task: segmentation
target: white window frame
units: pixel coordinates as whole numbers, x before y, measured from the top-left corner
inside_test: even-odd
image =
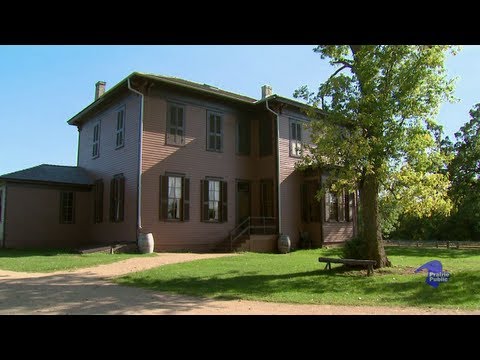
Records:
[[[60,220],[60,224],[75,224],[75,191],[61,191],[60,195],[61,197],[60,212],[61,216]],[[71,218],[65,218],[69,213]]]
[[[93,125],[92,144],[92,159],[98,158],[100,154],[100,139],[101,127],[101,123],[102,122],[98,121]],[[96,139],[95,136],[96,128],[98,127]]]
[[[125,142],[125,127],[126,113],[125,106],[120,107],[122,108],[117,109],[116,114],[116,122],[115,120],[116,128],[116,133],[115,142],[116,146],[115,149],[118,149],[124,146]],[[119,119],[120,121],[119,115],[122,114],[121,121],[121,125],[119,128]],[[120,138],[120,143],[119,141]]]
[[[178,220],[178,221],[182,219],[183,205],[182,207],[183,201],[183,187],[184,177],[172,175],[167,176],[168,181],[167,192],[167,219],[170,220]],[[172,201],[175,205],[173,207],[176,214],[171,214],[171,208],[170,208]],[[178,195],[177,190],[180,190]]]
[[[221,203],[221,181],[217,180],[210,179],[208,182],[209,199],[208,204],[208,221],[220,222],[220,212],[222,204]],[[210,216],[213,212],[213,217]]]

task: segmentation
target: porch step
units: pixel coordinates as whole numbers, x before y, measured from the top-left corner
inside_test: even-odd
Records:
[[[238,251],[238,248],[242,246],[242,244],[246,241],[248,241],[249,236],[247,235],[243,235],[236,239],[234,243],[232,244],[232,248],[230,242],[230,238],[227,238],[220,242],[215,245],[214,249],[211,250],[214,252],[225,253],[229,253],[232,251]]]
[[[278,235],[274,234],[268,235],[250,235],[249,239],[241,245],[241,246],[237,251],[261,252],[277,252],[277,241]]]

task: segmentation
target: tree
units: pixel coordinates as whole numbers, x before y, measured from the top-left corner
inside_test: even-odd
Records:
[[[453,147],[455,155],[450,165],[449,170],[452,181],[451,195],[456,207],[456,211],[453,216],[453,220],[461,235],[473,240],[480,240],[480,104],[476,104],[470,112],[471,120],[460,128],[459,132],[455,133],[456,142]]]
[[[397,168],[391,168],[387,177],[381,186],[379,203],[381,219],[382,234],[397,233],[399,229],[403,238],[422,239],[427,240],[438,235],[438,226],[441,222],[445,223],[449,216],[453,206],[449,193],[451,184],[448,173],[448,166],[452,158],[451,144],[448,138],[442,139],[443,130],[441,126],[431,126],[434,133],[417,133],[417,139],[410,139],[417,149],[419,148],[424,150]]]
[[[391,173],[405,165],[421,166],[422,160],[429,156],[424,141],[436,127],[434,120],[440,104],[446,100],[453,100],[453,80],[447,79],[444,63],[448,50],[455,54],[456,48],[445,46],[418,45],[414,46],[368,45],[320,45],[313,50],[338,69],[319,87],[317,94],[310,92],[306,86],[296,91],[294,96],[304,98],[314,108],[307,113],[312,120],[310,124],[313,145],[308,147],[299,166],[330,167],[330,177],[325,187],[334,190],[339,187],[358,188],[360,197],[361,237],[366,249],[364,257],[377,260],[377,267],[390,266],[383,245],[379,222],[379,192],[381,184],[385,183]],[[317,115],[319,107],[323,115]]]

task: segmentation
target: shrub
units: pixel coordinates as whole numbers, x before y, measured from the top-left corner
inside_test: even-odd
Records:
[[[365,243],[361,238],[357,237],[356,237],[346,242],[343,248],[343,251],[342,258],[361,259],[368,259],[367,252],[366,244]]]

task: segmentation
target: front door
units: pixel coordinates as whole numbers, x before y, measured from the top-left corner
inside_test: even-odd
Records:
[[[250,210],[250,182],[246,181],[241,181],[237,180],[236,185],[236,219],[237,225],[239,224],[251,215]]]

